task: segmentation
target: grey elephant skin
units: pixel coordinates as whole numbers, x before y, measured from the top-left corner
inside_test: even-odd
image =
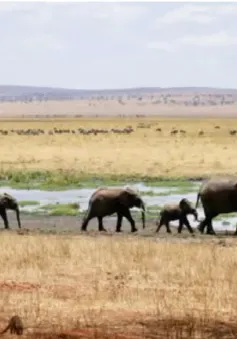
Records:
[[[226,213],[237,212],[237,177],[227,177],[213,177],[205,181],[201,186],[199,192],[197,196],[196,209],[200,198],[203,207],[205,218],[198,226],[199,232],[203,233],[206,226],[207,228],[207,234],[215,234],[212,224],[212,219],[216,217],[217,215]]]
[[[98,221],[98,227],[99,231],[106,231],[103,225],[103,217],[111,215],[117,212],[117,221],[116,232],[121,232],[122,220],[124,216],[131,224],[131,232],[136,232],[135,222],[130,213],[130,208],[136,207],[142,209],[142,218],[143,228],[145,228],[145,205],[143,201],[137,192],[129,188],[98,188],[92,195],[89,201],[89,205],[88,210],[83,220],[81,228],[82,231],[86,231],[88,223],[92,218],[97,217]]]
[[[20,213],[18,203],[16,199],[12,196],[10,194],[4,193],[2,194],[0,194],[0,214],[4,222],[5,229],[9,229],[9,224],[6,211],[8,209],[13,210],[17,213],[16,214],[18,225],[18,227],[21,228]]]
[[[186,216],[190,214],[194,216],[195,220],[198,220],[198,215],[196,209],[192,207],[191,203],[186,199],[185,198],[180,200],[181,201],[177,204],[166,204],[160,212],[160,220],[158,220],[156,224],[158,225],[156,232],[160,232],[159,231],[162,225],[165,225],[168,233],[172,233],[169,226],[169,222],[175,220],[179,220],[178,234],[182,232],[183,225],[185,225],[188,229],[190,233],[193,233],[193,230]]]

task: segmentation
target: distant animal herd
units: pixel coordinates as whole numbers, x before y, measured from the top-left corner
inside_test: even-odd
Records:
[[[197,199],[195,208],[193,208],[191,203],[185,198],[176,203],[170,204],[165,204],[160,212],[159,217],[156,223],[157,227],[155,232],[159,232],[162,225],[165,225],[168,233],[171,233],[169,222],[172,220],[179,220],[178,233],[182,233],[183,225],[185,225],[191,234],[194,232],[188,220],[187,215],[192,214],[197,222],[199,221],[198,230],[203,234],[206,227],[206,234],[215,234],[212,224],[212,219],[221,214],[237,212],[237,177],[233,176],[224,176],[222,177],[213,177],[203,182],[197,195]],[[128,220],[131,226],[131,232],[136,232],[137,230],[135,223],[130,211],[130,208],[136,207],[142,210],[142,224],[145,229],[145,215],[146,211],[145,204],[139,193],[129,187],[117,188],[100,187],[92,194],[89,200],[88,208],[83,218],[81,226],[81,231],[86,231],[89,221],[94,218],[98,218],[98,231],[106,231],[103,224],[103,218],[116,213],[117,217],[116,232],[121,232],[122,222],[124,217]],[[16,199],[9,194],[5,193],[0,195],[0,214],[4,222],[5,229],[9,229],[9,225],[6,210],[11,209],[16,211],[18,227],[21,228],[19,205]],[[198,218],[197,207],[200,198],[204,212],[204,219],[200,221]],[[237,227],[235,233],[237,236]]]
[[[26,136],[55,135],[69,134],[78,135],[89,135],[112,134],[126,134],[128,135],[136,132],[136,129],[146,128],[148,129],[152,128],[152,124],[139,123],[136,128],[132,127],[131,125],[126,126],[123,128],[112,128],[108,129],[102,128],[84,128],[80,127],[72,129],[66,128],[62,128],[54,127],[50,129],[35,128],[19,129],[0,129],[0,135],[7,136],[15,135]],[[169,133],[171,136],[182,135],[184,136],[188,134],[186,130],[173,127]],[[204,130],[200,129],[196,131],[198,136],[205,136]],[[233,136],[237,134],[237,130],[231,129],[228,133]],[[163,132],[162,128],[158,127],[153,130],[156,132]],[[213,127],[216,129],[220,129],[220,126],[217,125]]]

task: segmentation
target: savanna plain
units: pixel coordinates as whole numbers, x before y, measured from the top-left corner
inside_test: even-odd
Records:
[[[125,233],[118,235],[113,232],[103,235],[94,230],[85,234],[27,232],[23,223],[21,232],[14,229],[1,232],[0,280],[1,326],[6,324],[10,316],[16,313],[21,316],[27,328],[24,336],[30,338],[201,338],[235,338],[237,334],[237,286],[237,246],[234,236],[224,236],[189,235],[186,231],[178,236],[176,231],[166,236],[165,230],[158,235],[154,234],[154,219],[148,222],[149,236],[141,230],[136,234]],[[202,178],[215,174],[236,174],[237,160],[235,153],[237,138],[236,132],[237,124],[235,118],[148,117],[122,117],[35,118],[16,118],[2,119],[0,129],[0,145],[1,181],[17,186],[46,185],[50,187],[70,187],[87,183],[91,185],[98,179],[103,184],[138,181],[157,183],[162,181],[179,182]],[[63,219],[65,223],[70,219]]]

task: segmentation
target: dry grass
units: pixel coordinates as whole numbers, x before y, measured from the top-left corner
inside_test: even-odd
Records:
[[[19,121],[15,120],[7,121],[1,121],[1,129],[40,128],[49,130],[54,127],[75,129],[80,127],[85,128],[100,128],[109,129],[115,127],[121,128],[130,125],[136,130],[130,135],[103,134],[95,136],[66,134],[58,135],[25,136],[13,135],[0,136],[0,155],[1,169],[24,169],[55,170],[62,169],[79,171],[86,174],[95,174],[99,175],[108,174],[140,175],[149,176],[185,177],[227,173],[236,174],[237,160],[235,153],[237,142],[237,137],[229,135],[229,130],[237,127],[236,119],[197,119],[176,118],[128,118],[92,118],[35,120]],[[171,136],[170,132],[172,128],[182,129],[186,130],[186,135]],[[151,126],[147,128],[138,128],[138,124],[142,122]],[[204,135],[198,136],[198,130],[204,130]],[[162,132],[157,132],[155,128],[161,128]],[[221,129],[214,129],[217,124]]]
[[[182,243],[156,242],[151,239],[143,239],[130,236],[106,237],[91,237],[85,236],[77,237],[43,236],[21,236],[4,232],[1,234],[0,279],[1,328],[11,315],[16,313],[22,316],[29,333],[33,331],[69,331],[86,327],[107,327],[107,331],[116,328],[118,332],[140,334],[140,337],[155,338],[152,334],[169,333],[182,327],[193,334],[186,338],[195,338],[195,330],[204,326],[206,331],[214,322],[227,324],[225,334],[230,330],[229,323],[236,319],[237,313],[236,305],[237,301],[236,285],[237,273],[237,248],[233,241],[226,239],[225,246],[221,246],[215,241],[208,240],[201,243]],[[216,338],[225,338],[219,334]],[[179,336],[174,338],[183,338],[186,336]],[[173,336],[162,336],[166,338]]]

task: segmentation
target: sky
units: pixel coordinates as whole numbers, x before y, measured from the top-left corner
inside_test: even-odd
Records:
[[[62,88],[101,89],[143,87],[175,87],[198,86],[226,88],[237,88],[237,3],[209,3],[129,2],[94,3],[88,2],[50,2],[4,2],[0,1],[0,40],[1,44],[0,63],[0,84],[60,87]]]

